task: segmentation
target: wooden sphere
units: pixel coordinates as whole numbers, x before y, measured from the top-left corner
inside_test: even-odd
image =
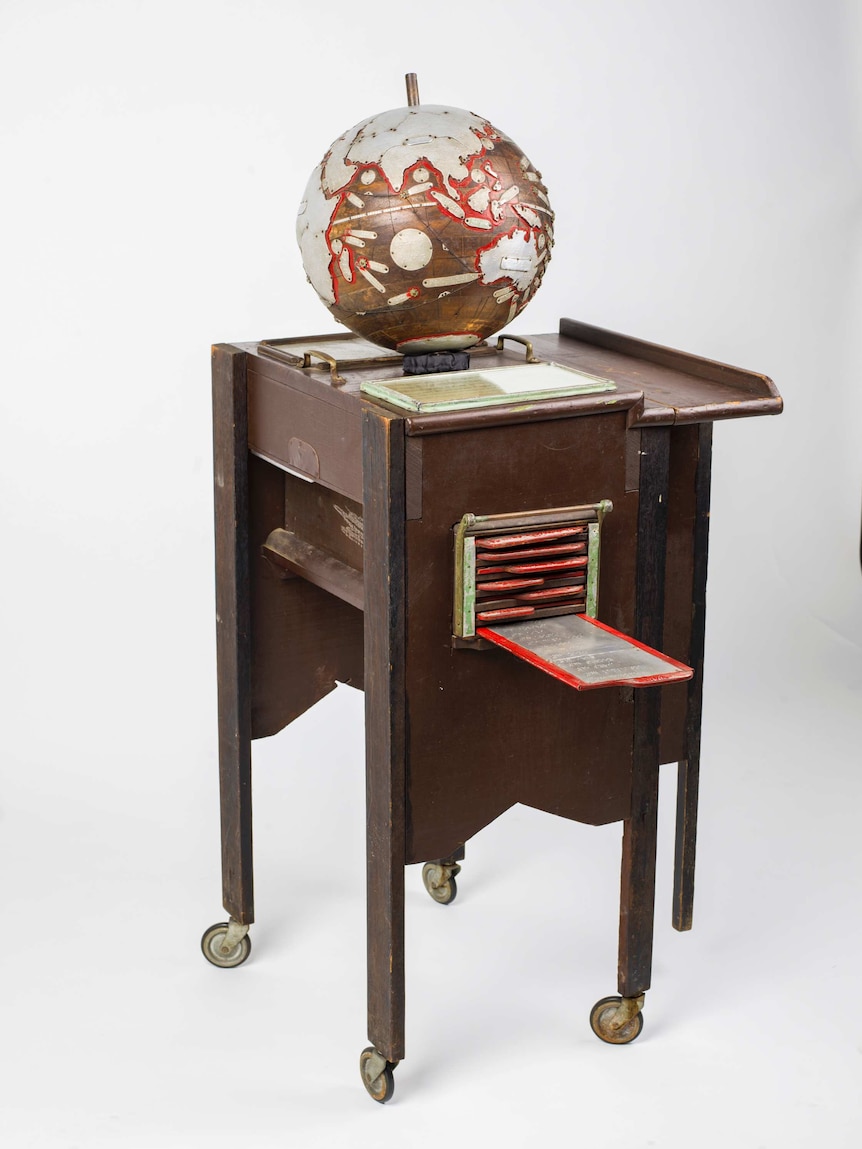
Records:
[[[505,326],[524,308],[540,284],[553,244],[553,214],[542,177],[515,143],[482,118],[460,108],[420,105],[390,110],[361,122],[334,142],[310,178],[297,217],[297,236],[308,279],[336,319],[373,343],[408,354],[469,348]]]

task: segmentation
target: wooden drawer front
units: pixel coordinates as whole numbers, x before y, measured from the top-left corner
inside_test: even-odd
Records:
[[[358,502],[362,502],[362,459],[360,409],[328,402],[325,396],[305,394],[260,372],[252,359],[249,363],[248,387],[249,448],[253,452],[282,467],[307,474],[310,478]]]

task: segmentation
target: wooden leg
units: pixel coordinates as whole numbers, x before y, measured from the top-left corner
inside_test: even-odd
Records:
[[[405,696],[405,457],[403,420],[369,408],[363,413],[366,752],[367,846],[368,1036],[378,1054],[391,1064],[404,1058],[404,918],[406,701]]]
[[[696,848],[696,843],[699,779],[699,756],[681,760],[678,765],[677,780],[676,836],[675,845],[674,878],[672,924],[676,930],[685,931],[692,928]]]
[[[631,814],[624,824],[622,861],[619,954],[619,992],[623,998],[635,998],[650,987],[654,912],[661,691],[656,687],[635,690]],[[657,650],[662,647],[670,434],[668,427],[644,428],[641,433],[636,588],[636,638]]]
[[[695,867],[701,733],[706,595],[711,473],[712,423],[704,423],[699,426],[698,460],[696,471],[696,513],[695,517],[692,631],[689,660],[695,674],[689,683],[684,733],[685,755],[678,768],[676,838],[672,924],[678,930],[688,930],[692,927]]]
[[[660,706],[660,688],[643,688],[635,693],[635,750],[633,760],[632,816],[624,822],[622,859],[618,986],[620,995],[627,998],[637,997],[650,987],[654,921],[659,760],[658,741]]]
[[[216,552],[216,595],[219,753],[223,895],[223,905],[234,920],[246,926],[253,921],[252,818],[251,805],[251,706],[249,576],[247,403],[245,354],[227,345],[213,348],[214,489]]]

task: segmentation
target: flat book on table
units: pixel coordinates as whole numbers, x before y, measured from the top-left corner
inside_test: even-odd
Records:
[[[484,407],[494,405],[612,391],[616,386],[613,381],[588,374],[571,368],[550,362],[406,377],[402,379],[382,382],[363,382],[360,387],[363,393],[416,413],[430,413]]]

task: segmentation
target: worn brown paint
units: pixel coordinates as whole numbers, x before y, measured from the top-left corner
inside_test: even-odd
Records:
[[[220,756],[225,908],[242,923],[253,919],[251,847],[250,739],[276,733],[341,682],[366,687],[369,1037],[390,1062],[404,1053],[404,864],[462,856],[466,840],[517,801],[592,825],[623,821],[619,982],[621,994],[634,999],[650,984],[658,763],[680,761],[673,925],[682,930],[691,925],[700,737],[711,430],[714,420],[779,413],[782,401],[768,378],[564,319],[559,334],[530,337],[535,354],[616,381],[613,393],[433,415],[408,416],[361,397],[362,381],[392,379],[400,368],[388,361],[339,368],[345,384],[333,388],[328,368],[299,366],[254,344],[215,348],[213,363]],[[640,690],[606,689],[580,695],[486,643],[452,639],[453,527],[466,514],[519,513],[604,500],[615,503],[603,526],[599,619],[696,668],[692,682]],[[483,367],[523,362],[523,350],[483,351]]]
[[[251,808],[251,651],[249,581],[249,490],[246,407],[246,353],[225,345],[213,347],[214,500],[216,555],[216,627],[218,670],[218,708],[223,904],[228,912],[243,925],[253,921],[252,827]]]
[[[677,817],[672,924],[678,931],[692,928],[698,802],[705,639],[706,595],[711,475],[712,423],[705,423],[698,426],[697,463],[694,478],[695,503],[693,529],[692,621],[688,661],[694,670],[694,676],[688,685],[682,750],[678,757]]]
[[[637,691],[634,697],[634,733],[629,816],[624,820],[621,883],[618,988],[622,997],[634,998],[649,988],[651,976],[655,883],[659,766],[659,728],[661,708],[661,690],[655,687]],[[641,434],[635,597],[635,637],[649,646],[659,647],[664,630],[666,551],[670,455],[670,430],[666,428],[645,428]]]
[[[405,667],[406,556],[405,551],[406,492],[403,422],[370,407],[363,412],[364,513],[366,550],[365,649],[367,854],[368,1035],[375,1048],[391,1063],[404,1057],[404,895],[407,716],[404,681]]]

